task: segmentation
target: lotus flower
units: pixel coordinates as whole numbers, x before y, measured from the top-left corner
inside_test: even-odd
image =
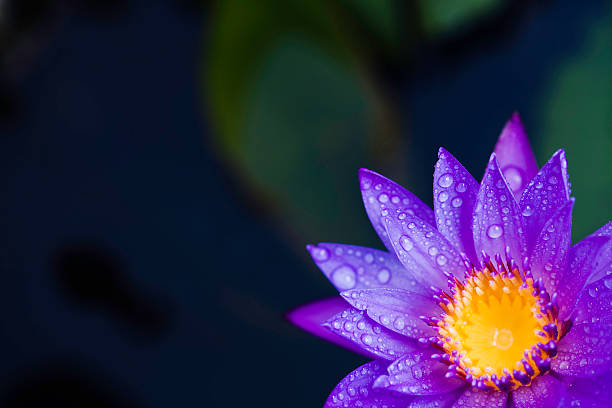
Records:
[[[612,241],[612,221],[577,244],[571,245],[572,205],[564,150],[558,150],[539,171],[518,114],[514,114],[504,127],[480,185],[450,153],[440,148],[433,178],[434,211],[407,190],[371,170],[360,169],[359,180],[367,215],[388,251],[327,242],[307,247],[317,265],[340,293],[340,297],[318,301],[295,310],[287,315],[294,324],[369,357],[373,360],[350,373],[332,391],[324,407],[523,407],[608,407],[612,402],[612,377],[608,373],[612,366]]]

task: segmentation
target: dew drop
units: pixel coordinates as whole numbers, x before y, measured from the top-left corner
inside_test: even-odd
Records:
[[[442,255],[438,255],[436,259],[437,264],[441,266],[445,265],[446,264],[448,260],[446,256]]]
[[[439,178],[438,183],[440,186],[445,188],[450,186],[453,182],[453,178],[451,174],[450,173],[446,173]]]
[[[612,289],[612,278],[609,278],[604,280],[604,284],[608,289]]]
[[[369,253],[364,256],[364,260],[368,263],[372,263],[374,259],[373,255]]]
[[[532,215],[533,213],[533,207],[527,204],[522,213],[524,215],[522,216],[528,217]]]
[[[412,373],[415,379],[419,379],[422,378],[422,370],[418,367],[413,367],[412,369]]]
[[[459,183],[456,187],[456,191],[462,193],[466,191],[467,187],[465,183]]]
[[[438,201],[442,203],[447,201],[449,197],[449,195],[445,190],[438,195]]]
[[[515,192],[519,191],[522,187],[524,183],[524,179],[522,170],[517,167],[511,165],[503,169],[502,172],[512,191]]]
[[[378,198],[379,202],[384,203],[385,203],[389,201],[389,196],[385,193],[383,193],[378,196]]]
[[[371,180],[368,178],[364,177],[363,179],[362,177],[361,183],[362,189],[365,190],[369,189],[371,186]]]
[[[412,241],[408,236],[404,235],[402,235],[399,240],[400,245],[404,250],[409,251],[413,248],[414,245]]]
[[[356,284],[356,275],[354,270],[351,266],[347,265],[342,265],[333,271],[331,275],[332,282],[340,289],[345,290],[352,289]]]
[[[315,259],[315,260],[323,262],[324,261],[328,260],[330,255],[329,251],[325,248],[323,248],[315,247],[313,251],[312,250],[312,254]]]
[[[362,342],[367,345],[371,345],[373,341],[373,337],[371,335],[365,334],[361,337]]]
[[[405,322],[403,318],[399,317],[394,321],[394,327],[398,330],[403,330],[405,327]]]
[[[494,224],[488,227],[487,233],[488,237],[494,239],[501,237],[503,234],[503,230],[502,226],[497,224]]]
[[[462,205],[463,201],[460,197],[455,197],[451,202],[452,206],[456,208],[460,207]]]
[[[389,282],[391,275],[389,270],[385,268],[384,268],[378,271],[377,278],[380,283],[385,284]]]

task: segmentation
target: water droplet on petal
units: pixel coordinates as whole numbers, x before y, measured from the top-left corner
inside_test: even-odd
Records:
[[[527,204],[522,213],[524,215],[522,216],[528,217],[532,215],[533,213],[533,207]]]
[[[442,203],[447,201],[449,197],[449,195],[445,190],[438,195],[438,201]]]
[[[503,234],[503,229],[501,225],[495,224],[493,224],[488,228],[487,233],[488,237],[494,239],[501,237]]]
[[[325,248],[321,248],[315,247],[313,251],[312,250],[312,255],[315,259],[316,260],[322,262],[328,260],[330,255],[329,251]]]
[[[331,277],[333,283],[340,289],[345,290],[352,289],[356,284],[356,275],[354,270],[351,266],[347,265],[342,265],[332,272]]]
[[[373,339],[371,335],[365,334],[361,337],[361,340],[364,344],[369,345],[371,345],[373,341]]]
[[[604,280],[604,284],[608,289],[612,289],[612,278],[608,278]]]
[[[445,265],[446,264],[448,260],[446,256],[442,255],[438,255],[436,259],[437,264],[441,266]]]
[[[378,198],[379,202],[384,203],[388,202],[389,200],[389,196],[387,194],[383,193],[378,196]]]
[[[384,268],[380,270],[377,275],[377,278],[380,283],[385,284],[389,282],[391,275],[389,270],[385,268]]]
[[[456,208],[461,206],[463,202],[463,200],[459,197],[455,197],[451,202],[452,206]]]
[[[438,183],[440,186],[445,188],[450,186],[453,182],[453,178],[451,174],[450,173],[446,173],[439,178]]]
[[[459,183],[456,187],[456,191],[462,193],[466,191],[467,187],[465,183]]]
[[[404,235],[402,235],[399,240],[400,245],[404,250],[409,251],[413,248],[414,245],[412,241],[408,236]]]
[[[502,172],[512,191],[515,192],[519,191],[523,186],[524,182],[524,178],[522,170],[516,167],[511,165],[504,168]]]

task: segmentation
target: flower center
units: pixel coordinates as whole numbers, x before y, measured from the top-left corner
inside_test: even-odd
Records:
[[[559,308],[556,302],[556,296],[550,297],[544,288],[541,279],[535,282],[526,261],[523,274],[512,259],[504,264],[500,255],[496,256],[495,263],[483,253],[484,262],[479,269],[466,262],[467,272],[463,282],[449,276],[449,293],[437,289],[436,298],[444,312],[440,318],[424,318],[439,334],[428,340],[443,353],[431,356],[449,365],[447,377],[457,376],[466,380],[479,389],[508,391],[531,383],[532,379],[549,371],[552,358],[557,355],[557,342],[566,330],[557,320]]]

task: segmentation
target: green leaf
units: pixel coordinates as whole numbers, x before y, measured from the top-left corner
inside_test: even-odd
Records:
[[[499,6],[503,4],[503,0],[421,0],[419,3],[421,11],[422,22],[425,33],[430,36],[437,36],[446,34],[454,30],[464,28],[472,22],[487,15],[496,10]]]
[[[612,82],[609,78],[612,71],[612,49],[609,45],[612,37],[612,14],[608,14],[598,22],[585,38],[582,50],[565,62],[560,68],[556,69],[542,107],[542,115],[545,119],[541,149],[548,154],[561,147],[565,148],[569,166],[569,173],[572,181],[573,195],[577,198],[574,213],[573,229],[576,237],[582,238],[611,219],[612,186],[612,107]]]

